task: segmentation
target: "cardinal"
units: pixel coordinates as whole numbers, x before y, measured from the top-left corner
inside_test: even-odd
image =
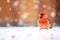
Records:
[[[50,28],[50,24],[45,12],[45,10],[41,10],[43,11],[40,11],[40,15],[41,15],[39,19],[38,20],[38,25],[40,28],[41,29],[49,29]]]

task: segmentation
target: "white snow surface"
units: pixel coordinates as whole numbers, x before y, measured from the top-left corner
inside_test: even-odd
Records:
[[[0,27],[0,40],[60,40],[60,27],[54,27],[51,29],[47,29],[49,30],[45,29],[40,30],[39,27]]]

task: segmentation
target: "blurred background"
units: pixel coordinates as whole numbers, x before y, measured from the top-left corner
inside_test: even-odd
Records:
[[[60,40],[60,0],[0,0],[0,40]],[[40,16],[40,11],[43,9],[45,9],[47,16],[47,17],[49,20],[49,21],[53,28],[51,29],[47,29],[49,30],[45,29],[40,30],[39,26],[38,28],[37,20],[38,20]]]
[[[23,26],[21,27],[26,26],[37,26],[37,21],[39,17],[39,14],[42,9],[45,9],[46,11],[46,13],[51,25],[54,26],[60,26],[60,0],[0,0],[0,26]]]

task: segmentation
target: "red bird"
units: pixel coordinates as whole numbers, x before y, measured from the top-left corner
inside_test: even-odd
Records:
[[[38,25],[40,28],[41,29],[46,29],[50,28],[50,24],[49,21],[46,16],[45,11],[46,10],[42,10],[40,13],[41,16],[40,17],[38,20]]]

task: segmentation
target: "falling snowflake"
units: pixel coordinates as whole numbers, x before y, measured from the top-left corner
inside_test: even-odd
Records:
[[[5,25],[8,27],[12,26],[8,23]]]
[[[9,8],[9,12],[10,11],[13,9]]]
[[[56,13],[55,12],[51,12],[50,16],[53,17],[57,16],[56,15]]]
[[[22,16],[23,19],[26,19],[28,17],[29,13],[30,12],[25,12]]]
[[[23,25],[23,21],[20,19],[18,23],[19,25]]]
[[[19,3],[20,2],[16,1],[13,3],[13,7],[17,7]]]
[[[0,7],[0,12],[2,9],[2,7]]]
[[[7,0],[7,3],[10,3],[10,0]]]
[[[43,4],[43,8],[46,8],[48,6],[44,5]]]

